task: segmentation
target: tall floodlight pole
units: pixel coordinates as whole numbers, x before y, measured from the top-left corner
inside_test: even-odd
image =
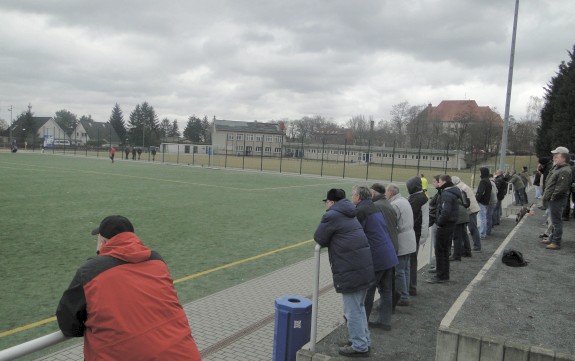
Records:
[[[10,123],[10,145],[12,145],[12,138],[13,122],[13,115],[12,117],[13,110],[13,106],[11,105],[9,109],[7,110],[9,110],[11,114]]]
[[[512,86],[513,72],[514,60],[516,37],[519,4],[519,0],[516,0],[514,18],[511,47],[509,69],[508,74],[508,78],[506,100],[504,120],[504,124],[502,138],[502,143],[500,155],[500,160],[499,169],[505,170],[505,160],[507,148],[509,121],[510,102]]]

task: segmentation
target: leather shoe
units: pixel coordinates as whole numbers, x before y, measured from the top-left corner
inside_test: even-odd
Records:
[[[426,272],[431,273],[436,273],[437,272],[436,268],[431,268]]]
[[[547,234],[543,233],[544,234],[540,234],[539,237],[540,238],[548,238],[549,236]]]
[[[441,279],[437,277],[435,277],[426,281],[427,283],[436,284],[441,283],[445,283],[449,282],[449,279]]]
[[[559,250],[561,247],[555,243],[551,243],[546,246],[546,249],[555,250]]]
[[[400,300],[397,302],[397,306],[410,306],[410,301],[406,300]]]
[[[372,321],[368,322],[369,327],[374,328],[381,329],[387,331],[391,331],[391,326],[389,325],[385,325],[381,323],[377,322],[370,322]]]
[[[540,243],[547,245],[551,244],[551,241],[548,239],[544,239],[540,241],[542,242]]]
[[[370,353],[369,348],[367,351],[363,352],[357,351],[352,348],[352,346],[344,346],[339,349],[338,353],[343,356],[350,357],[369,357]]]

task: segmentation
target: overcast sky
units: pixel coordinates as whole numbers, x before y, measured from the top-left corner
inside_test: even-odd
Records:
[[[35,116],[53,116],[56,111],[66,109],[79,116],[89,114],[97,121],[107,121],[116,102],[120,105],[126,122],[135,105],[146,101],[153,106],[160,119],[180,120],[180,130],[190,115],[230,120],[263,121],[319,115],[344,124],[351,116],[362,115],[378,120],[390,118],[391,107],[403,101],[418,105],[430,103],[435,106],[443,99],[473,99],[481,106],[489,106],[504,114],[514,8],[514,0],[379,0],[375,1],[349,0],[212,0],[206,1],[94,0],[1,0],[0,8],[0,118],[10,121],[9,107],[13,106],[14,119],[31,104]],[[545,87],[575,43],[575,0],[523,0],[520,4],[511,107],[511,114],[518,118],[524,117],[529,96],[543,97]]]

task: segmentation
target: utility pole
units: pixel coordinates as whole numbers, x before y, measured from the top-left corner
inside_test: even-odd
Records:
[[[516,37],[519,4],[519,0],[516,0],[514,18],[512,38],[508,77],[506,100],[504,120],[504,124],[502,138],[502,143],[500,155],[500,160],[499,169],[505,171],[505,160],[507,148],[509,122],[509,118],[510,102],[512,85],[513,73],[514,60]]]
[[[10,123],[10,145],[12,145],[13,140],[12,140],[13,122],[12,118],[13,106],[11,105],[9,109],[7,110],[9,110],[11,114]]]

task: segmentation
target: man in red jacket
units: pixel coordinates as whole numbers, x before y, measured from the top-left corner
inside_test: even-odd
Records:
[[[98,235],[97,256],[89,259],[77,272],[70,285],[61,298],[56,313],[60,330],[68,337],[84,337],[84,360],[187,360],[200,361],[201,357],[191,333],[186,315],[178,299],[169,270],[160,255],[146,247],[134,233],[133,225],[127,218],[120,216],[110,216],[103,219],[99,227],[92,231],[92,235]]]

